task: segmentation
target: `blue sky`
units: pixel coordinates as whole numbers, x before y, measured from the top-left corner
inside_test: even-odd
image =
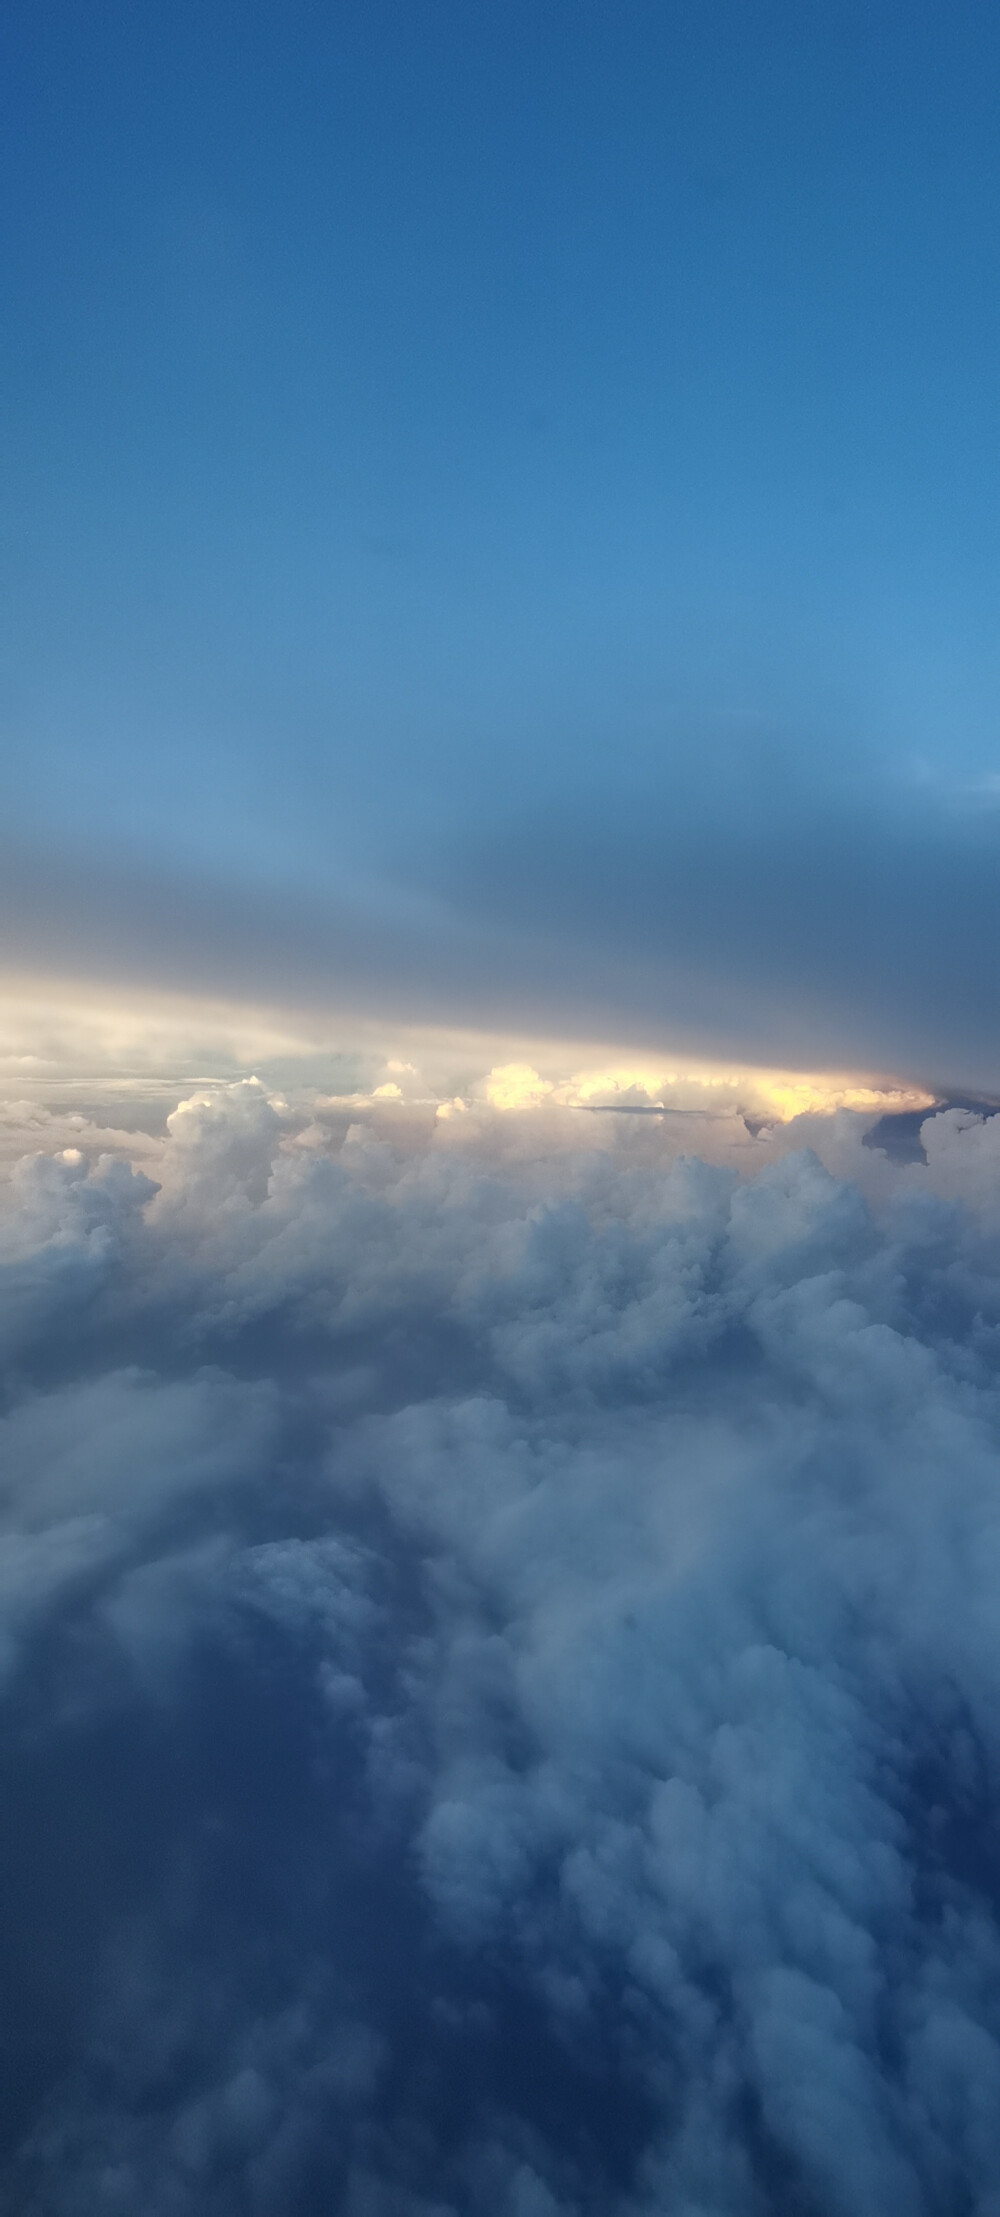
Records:
[[[990,1081],[996,862],[1000,154],[995,126],[1000,22],[988,6],[612,5],[56,6],[34,3],[5,13],[4,350],[3,920],[9,965],[311,1000],[325,995],[430,1017],[695,1040],[762,1059],[857,1060],[937,1080]]]

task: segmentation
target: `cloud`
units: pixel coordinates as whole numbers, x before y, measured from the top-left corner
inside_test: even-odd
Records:
[[[845,1110],[699,1161],[668,1118],[563,1116],[549,1102],[409,1123],[395,1102],[313,1130],[262,1086],[242,1083],[187,1098],[139,1173],[115,1156],[36,1155],[19,1168],[4,1209],[0,1764],[9,1825],[0,1868],[5,1954],[20,2006],[5,2019],[0,2201],[20,2214],[346,2211],[350,2217],[745,2217],[920,2217],[1000,2209],[1000,1731],[999,1124],[953,1108],[924,1122],[924,1160],[899,1166],[863,1143],[866,1119]]]
[[[512,1063],[495,1067],[484,1082],[485,1097],[492,1108],[503,1110],[528,1108],[536,1106],[553,1090],[550,1082],[545,1080],[530,1064]]]
[[[254,1075],[273,1097],[311,1112],[366,1113],[380,1100],[411,1116],[442,1111],[442,1119],[499,1106],[607,1109],[750,1119],[758,1126],[846,1106],[890,1113],[932,1107],[936,1096],[923,1088],[855,1071],[777,1069],[663,1051],[621,1059],[604,1042],[482,1033],[349,1016],[328,1006],[294,1012],[144,991],[141,996],[49,979],[43,984],[0,978],[0,1081],[10,1092],[0,1103],[0,1159],[10,1162],[32,1142],[51,1152],[68,1145],[138,1156],[181,1100]]]
[[[575,788],[515,785],[492,812],[470,802],[413,824],[391,852],[358,830],[358,853],[369,855],[352,875],[329,864],[296,880],[210,874],[190,860],[121,848],[5,845],[0,872],[0,921],[8,966],[31,975],[97,977],[158,992],[327,1007],[334,982],[340,1011],[401,1023],[573,1037],[791,1069],[888,1069],[933,1090],[996,1089],[996,989],[991,954],[997,927],[997,813],[988,789],[917,777],[873,755],[868,767],[832,741],[822,770],[791,742],[761,751],[747,741],[673,742],[615,786],[593,772]]]

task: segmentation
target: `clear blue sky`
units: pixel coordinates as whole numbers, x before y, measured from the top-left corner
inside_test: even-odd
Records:
[[[8,961],[299,996],[352,993],[422,1014],[697,1036],[747,1052],[858,1056],[936,1076],[989,1078],[1000,907],[997,710],[1000,693],[1000,14],[995,5],[492,2],[338,5],[12,3],[3,15],[3,761],[4,921]]]

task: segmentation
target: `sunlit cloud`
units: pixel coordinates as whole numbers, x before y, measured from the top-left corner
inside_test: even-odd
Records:
[[[485,1097],[490,1106],[501,1111],[514,1111],[537,1106],[554,1091],[552,1082],[544,1078],[531,1065],[523,1063],[511,1063],[498,1066],[489,1073],[484,1082]]]
[[[7,1100],[53,1106],[86,1099],[134,1116],[143,1102],[163,1112],[194,1085],[224,1084],[251,1075],[294,1100],[314,1099],[336,1108],[436,1115],[443,1121],[467,1115],[631,1111],[661,1116],[740,1117],[779,1122],[845,1108],[873,1116],[931,1105],[931,1093],[880,1074],[764,1068],[642,1053],[624,1059],[599,1042],[517,1037],[423,1026],[388,1026],[384,1019],[222,1002],[194,997],[73,990],[54,980],[41,987],[10,979],[0,990],[0,1086]]]

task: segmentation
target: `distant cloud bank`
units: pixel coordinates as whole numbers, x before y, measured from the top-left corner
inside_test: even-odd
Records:
[[[701,1145],[704,1119],[730,1122],[730,1143],[760,1128],[845,1107],[863,1112],[916,1115],[936,1105],[933,1092],[871,1071],[774,1068],[641,1046],[407,1024],[325,1010],[212,1001],[206,997],[111,991],[98,986],[0,976],[0,1158],[25,1134],[54,1151],[60,1135],[74,1145],[86,1126],[92,1148],[104,1127],[107,1143],[122,1119],[160,1130],[167,1113],[193,1090],[255,1076],[305,1125],[316,1113],[394,1111],[397,1138],[416,1122],[488,1112],[618,1110],[694,1118]]]
[[[872,1117],[842,1109],[810,1124],[700,1161],[669,1119],[556,1115],[547,1102],[392,1125],[394,1101],[297,1117],[258,1084],[193,1095],[131,1166],[126,1134],[28,1154],[3,1188],[3,1348],[2,1929],[14,2007],[5,2014],[0,2203],[23,2217],[347,2212],[349,2217],[799,2217],[993,2212],[1000,2178],[1000,1401],[1000,1124],[954,1108],[923,1123],[925,1161],[899,1167],[861,1140]]]

